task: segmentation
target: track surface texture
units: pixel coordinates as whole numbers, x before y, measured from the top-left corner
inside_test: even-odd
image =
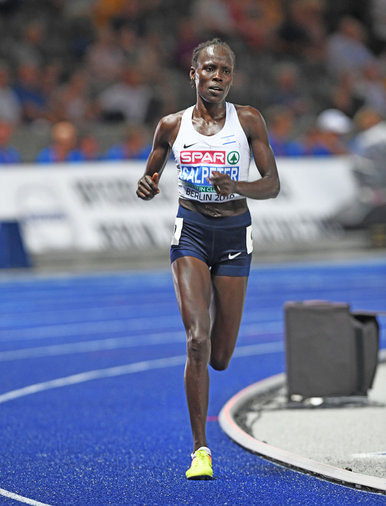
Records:
[[[185,338],[175,299],[170,271],[166,270],[88,274],[26,275],[3,274],[0,279],[0,504],[101,505],[325,505],[386,504],[385,496],[332,483],[276,464],[246,451],[231,441],[220,429],[217,417],[222,406],[241,389],[259,380],[285,371],[283,305],[288,300],[320,299],[350,303],[352,310],[386,310],[386,259],[364,260],[352,262],[309,263],[254,267],[251,273],[244,316],[237,347],[229,369],[224,372],[211,371],[211,390],[208,423],[208,440],[213,453],[215,480],[187,482],[184,474],[190,462],[191,437],[183,384]],[[381,317],[381,347],[386,348],[385,318]]]

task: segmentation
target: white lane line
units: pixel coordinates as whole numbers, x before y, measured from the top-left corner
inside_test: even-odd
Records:
[[[69,354],[85,353],[90,352],[128,348],[138,346],[144,346],[160,344],[167,344],[181,342],[185,342],[185,335],[183,331],[174,332],[149,334],[140,337],[138,336],[94,340],[79,342],[38,347],[34,347],[0,352],[0,362],[4,362],[29,358],[35,358],[51,356],[59,356]]]
[[[120,305],[118,306],[109,305],[107,300],[103,306],[91,307],[82,307],[78,306],[71,309],[62,309],[59,307],[40,309],[24,310],[15,304],[14,311],[4,309],[4,305],[2,305],[0,300],[0,319],[0,330],[5,331],[20,322],[20,312],[22,309],[24,322],[28,322],[28,326],[41,325],[58,325],[58,319],[64,324],[75,324],[84,322],[84,315],[87,314],[87,319],[91,321],[101,321],[101,314],[106,320],[138,318],[141,312],[143,314],[143,318],[154,309],[154,304],[150,303],[149,304],[141,303],[140,309],[132,304]],[[165,313],[166,309],[170,308],[170,302],[163,300],[161,304],[157,302],[157,309]]]
[[[43,391],[81,383],[101,378],[112,377],[151,370],[179,365],[184,363],[186,358],[185,355],[178,356],[139,362],[103,369],[89,371],[68,376],[30,385],[22,388],[7,392],[7,393],[0,395],[0,404],[22,397]]]
[[[63,337],[67,337],[83,335],[94,335],[116,332],[126,332],[134,330],[147,330],[147,327],[154,328],[154,321],[143,318],[131,319],[124,318],[120,319],[90,322],[68,323],[53,324],[42,326],[36,326],[20,328],[14,328],[6,330],[0,330],[0,341],[11,341],[15,339],[30,340]],[[157,325],[161,327],[161,323],[168,324],[174,320],[169,316],[160,316],[157,320]]]
[[[6,330],[0,328],[0,341],[5,342],[20,340],[51,339],[56,338],[69,338],[73,336],[97,335],[116,332],[132,332],[136,330],[150,330],[154,329],[154,321],[151,319],[140,318],[134,319],[123,318],[121,319],[109,320],[88,322],[51,324],[42,326],[35,326],[19,328],[14,328]],[[249,324],[245,322],[243,326],[245,332],[251,333],[257,328],[263,328],[268,331],[282,330],[283,326],[282,322],[275,320],[255,322]],[[158,329],[163,326],[170,327],[170,322],[175,321],[174,316],[164,315],[157,318]],[[182,328],[179,324],[174,323],[174,327]]]
[[[36,506],[50,506],[48,504],[33,500],[14,493],[0,488],[0,495],[29,505]]]
[[[104,369],[89,371],[39,383],[34,384],[18,389],[0,395],[0,404],[19,398],[55,388],[58,388],[81,383],[101,378],[112,377],[151,370],[176,366],[184,364],[186,359],[186,355],[169,357],[123,365]],[[255,355],[261,355],[281,352],[284,344],[276,342],[274,343],[265,343],[240,347],[235,350],[234,358],[238,358]],[[29,504],[35,506],[50,506],[50,505],[33,500],[8,491],[0,488],[0,495],[11,498],[25,504]]]
[[[104,369],[93,370],[68,376],[34,384],[4,393],[0,395],[0,404],[22,397],[50,389],[63,387],[102,378],[112,377],[151,370],[180,365],[185,363],[186,354],[177,356],[138,362]],[[278,353],[283,351],[283,342],[276,342],[274,343],[265,343],[240,347],[235,350],[234,357],[242,357],[254,355],[260,355],[272,353]]]
[[[150,346],[160,344],[181,343],[185,343],[185,335],[182,330],[160,333],[148,334],[141,336],[136,335],[128,337],[103,339],[69,343],[36,347],[25,348],[0,352],[0,362],[5,362],[33,358],[39,358],[51,356],[60,356],[68,354],[75,354],[109,350],[122,349],[139,346]],[[245,337],[249,335],[257,336],[262,334],[261,329],[259,333],[254,326],[243,330],[241,335]],[[264,337],[268,337],[270,333],[264,330]]]
[[[279,353],[284,351],[284,345],[283,341],[274,341],[276,342],[262,343],[257,344],[242,346],[236,348],[233,357],[246,357],[254,355],[261,355],[273,353]]]

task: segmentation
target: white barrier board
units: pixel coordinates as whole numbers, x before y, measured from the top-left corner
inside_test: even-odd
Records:
[[[145,202],[136,197],[137,182],[144,172],[144,164],[140,162],[99,163],[12,166],[0,169],[0,221],[20,220],[27,249],[33,253],[61,250],[98,251],[113,249],[140,251],[145,248],[164,248],[169,245],[178,204],[176,170],[174,163],[168,162],[160,181],[160,194],[151,201]],[[252,216],[254,241],[313,240],[326,232],[325,222],[332,219],[346,204],[355,200],[357,191],[351,172],[349,159],[345,158],[302,159],[277,159],[282,189],[277,199],[248,201]],[[259,177],[256,169],[251,167],[251,180]]]

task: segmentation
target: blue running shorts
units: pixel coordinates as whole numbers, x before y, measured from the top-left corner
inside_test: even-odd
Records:
[[[249,276],[253,248],[251,218],[249,211],[239,215],[216,218],[206,216],[179,206],[175,224],[170,253],[172,262],[183,256],[190,256],[200,259],[208,265],[213,275],[222,276]]]

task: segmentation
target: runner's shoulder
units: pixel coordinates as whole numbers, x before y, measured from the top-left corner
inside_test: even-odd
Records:
[[[158,128],[165,132],[172,132],[176,129],[179,128],[184,110],[175,113],[169,114],[161,118],[158,124]]]
[[[235,107],[239,118],[245,119],[247,121],[254,120],[254,121],[263,119],[262,118],[262,116],[259,110],[252,106],[248,105],[241,105],[235,104]]]
[[[238,105],[234,104],[241,124],[248,137],[254,132],[256,132],[256,128],[258,129],[262,128],[265,129],[265,121],[262,115],[259,110],[252,106],[248,105]]]

